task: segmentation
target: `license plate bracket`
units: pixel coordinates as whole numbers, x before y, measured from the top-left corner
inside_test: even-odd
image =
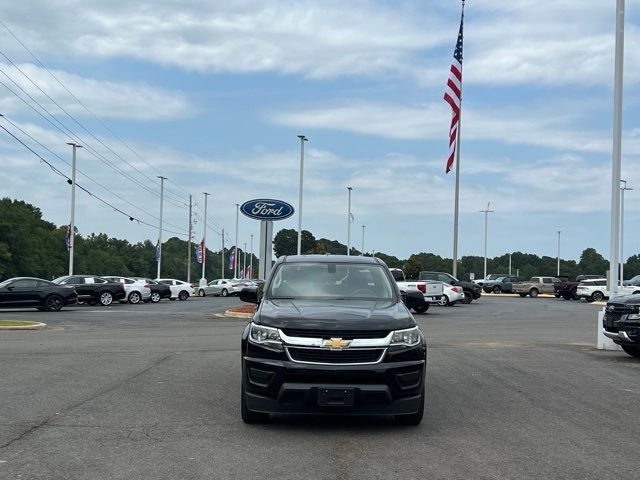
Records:
[[[354,388],[318,388],[318,406],[354,406]]]

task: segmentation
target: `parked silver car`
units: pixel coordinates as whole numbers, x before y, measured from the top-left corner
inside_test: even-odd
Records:
[[[108,276],[100,277],[108,281],[123,284],[126,294],[125,298],[120,302],[123,303],[128,302],[132,304],[137,304],[141,301],[145,302],[149,302],[151,297],[151,290],[148,283],[144,280],[129,278],[130,277]]]
[[[232,295],[238,295],[242,289],[251,285],[250,280],[222,279],[218,279],[210,282],[205,286],[198,287],[198,295],[202,297],[207,295],[222,296],[224,297]]]

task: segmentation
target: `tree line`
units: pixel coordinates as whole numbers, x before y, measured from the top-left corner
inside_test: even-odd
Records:
[[[32,276],[51,279],[68,273],[68,253],[65,242],[67,226],[58,226],[43,219],[40,209],[23,201],[1,198],[0,203],[0,280],[17,276]],[[149,240],[132,244],[126,240],[110,237],[104,233],[81,235],[76,230],[74,254],[74,273],[81,274],[136,276],[155,278],[157,273],[156,246]],[[162,276],[187,280],[188,241],[173,237],[162,244]],[[205,277],[210,280],[220,278],[222,271],[222,252],[207,249]],[[195,260],[195,246],[192,242],[191,263],[191,282],[201,278],[202,266]],[[229,254],[234,248],[224,250],[224,277],[229,278],[234,277],[229,265]],[[239,247],[238,254],[241,268],[244,253]],[[254,255],[254,272],[257,272],[257,260]],[[247,265],[250,256],[247,252]]]
[[[66,226],[58,226],[43,219],[40,209],[23,201],[1,198],[0,203],[0,280],[16,276],[33,276],[49,279],[66,274],[68,270],[68,254],[65,244]],[[148,240],[132,244],[126,240],[110,237],[104,233],[92,233],[85,236],[75,233],[74,273],[83,274],[141,276],[156,278],[155,244]],[[404,260],[381,252],[374,253],[391,267],[404,269],[408,278],[416,278],[420,270],[451,272],[452,259],[421,251]],[[173,237],[162,244],[162,276],[187,280],[188,241]],[[556,274],[557,258],[513,251],[511,258],[512,273],[525,277]],[[579,261],[561,259],[560,274],[571,278],[581,274],[605,275],[609,262],[593,248],[587,248],[581,253]],[[302,252],[306,254],[345,254],[348,247],[338,241],[325,238],[316,239],[310,231],[302,230]],[[207,250],[205,277],[210,280],[220,278],[224,264],[224,278],[230,278],[234,275],[228,264],[231,248],[224,250],[224,262],[221,250],[215,251]],[[281,229],[274,238],[274,252],[277,257],[295,254],[297,250],[297,231],[293,229]],[[468,279],[471,272],[478,277],[482,275],[484,258],[480,256],[464,256],[459,260],[458,271],[461,279]],[[508,274],[509,270],[509,254],[488,259],[488,272]],[[640,274],[640,255],[635,254],[625,261],[625,279]],[[191,281],[201,277],[201,264],[197,263],[192,243],[191,268]],[[351,248],[351,255],[361,255],[359,249]],[[244,252],[238,248],[241,267]],[[254,273],[257,273],[257,260],[254,255]]]
[[[452,272],[452,259],[425,252],[413,254],[406,260],[380,252],[375,252],[375,256],[382,259],[389,267],[403,269],[408,278],[416,278],[421,270]],[[557,275],[557,258],[514,251],[511,255],[511,274],[528,278],[538,275],[553,276]],[[584,274],[604,276],[609,268],[609,261],[593,248],[587,248],[581,253],[579,261],[560,259],[560,275],[572,278]],[[310,254],[346,254],[347,246],[337,241],[324,238],[316,239],[310,231],[302,230],[301,253]],[[274,237],[274,252],[277,256],[297,254],[297,231],[293,229],[282,229]],[[472,272],[479,279],[484,272],[484,256],[462,256],[458,264],[458,274],[461,279],[469,279]],[[509,253],[500,256],[487,259],[488,273],[509,274]],[[640,255],[636,254],[626,260],[624,268],[625,279],[640,274]],[[361,251],[352,247],[350,251],[350,255],[360,255]],[[364,256],[372,256],[371,252],[365,252]]]

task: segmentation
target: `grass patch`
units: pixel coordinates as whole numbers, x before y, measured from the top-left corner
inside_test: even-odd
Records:
[[[5,326],[9,327],[16,326],[28,326],[37,324],[38,322],[25,321],[11,320],[0,320],[0,326]]]

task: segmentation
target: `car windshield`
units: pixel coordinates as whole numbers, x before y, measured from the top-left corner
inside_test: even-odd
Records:
[[[2,282],[0,282],[0,288],[4,288],[5,287],[11,283],[11,279],[7,279],[9,280],[6,280]]]
[[[382,300],[392,300],[394,291],[388,277],[380,265],[361,264],[313,263],[284,263],[279,266],[270,285],[267,297],[272,299],[285,298],[289,299],[298,298],[316,298],[340,300],[355,299]]]

